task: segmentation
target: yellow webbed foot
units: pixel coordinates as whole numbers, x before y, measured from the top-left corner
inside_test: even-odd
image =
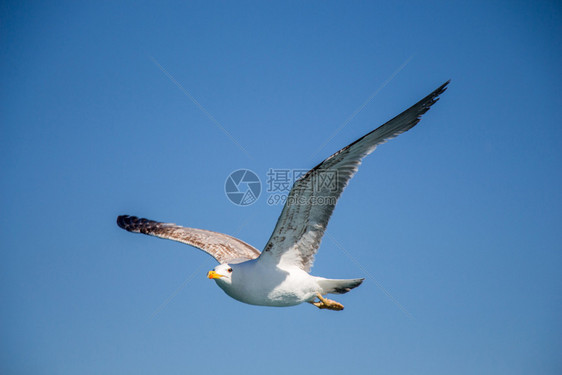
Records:
[[[319,302],[310,302],[314,305],[320,309],[327,309],[336,311],[340,311],[344,309],[343,305],[335,301],[325,298],[319,293],[317,293],[317,297],[319,298]]]

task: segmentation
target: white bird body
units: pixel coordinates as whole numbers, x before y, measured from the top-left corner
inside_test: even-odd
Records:
[[[311,275],[297,267],[289,267],[285,269],[268,265],[254,259],[242,263],[229,265],[233,270],[230,278],[222,277],[214,279],[218,286],[228,295],[237,300],[251,305],[272,306],[291,306],[314,300],[317,292],[323,292],[316,277]],[[223,274],[222,269],[227,267],[219,267],[214,270],[218,273]]]
[[[182,227],[174,224],[158,222],[126,215],[118,217],[117,224],[122,228],[132,232],[141,233],[181,242],[199,248],[215,258],[220,264],[207,274],[226,294],[237,300],[251,305],[274,306],[293,306],[307,301],[322,309],[343,310],[343,305],[322,297],[327,294],[343,294],[360,285],[364,279],[330,279],[309,275],[317,251],[336,203],[347,184],[356,172],[364,157],[374,151],[377,146],[414,127],[445,90],[448,81],[420,101],[394,118],[329,157],[296,181],[291,190],[275,228],[263,252],[236,238],[220,233],[199,229]],[[332,184],[328,186],[317,182],[327,177],[331,178]]]

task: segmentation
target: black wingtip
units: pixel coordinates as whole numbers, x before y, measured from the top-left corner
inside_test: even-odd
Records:
[[[452,79],[449,79],[432,92],[430,94],[415,105],[412,108],[417,106],[421,104],[424,108],[425,107],[424,111],[420,113],[420,116],[424,114],[429,110],[429,108],[439,100],[441,95],[446,91],[451,80]]]
[[[449,79],[444,83],[436,90],[435,90],[438,94],[439,95],[445,91],[448,87],[448,86],[451,81],[451,79]]]
[[[139,233],[150,234],[150,231],[157,227],[161,227],[167,224],[157,222],[144,218],[140,218],[135,216],[127,215],[121,215],[117,217],[117,225],[121,228],[127,231],[135,233]]]
[[[441,94],[447,90],[448,86],[451,81],[451,79],[448,80],[437,88],[438,89],[435,89],[431,95],[433,95],[434,98],[438,98]]]
[[[116,221],[118,226],[123,229],[128,230],[129,227],[131,223],[138,220],[138,217],[134,216],[126,215],[122,215],[118,216]]]

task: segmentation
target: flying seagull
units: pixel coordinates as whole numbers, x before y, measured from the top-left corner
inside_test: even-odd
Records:
[[[220,263],[207,274],[229,296],[246,304],[285,307],[308,302],[321,309],[342,310],[343,304],[323,297],[327,294],[343,294],[360,285],[364,279],[331,279],[309,275],[310,270],[335,204],[348,182],[356,172],[363,158],[375,150],[376,146],[414,127],[445,90],[449,80],[423,99],[386,123],[330,156],[295,182],[290,192],[272,235],[261,253],[257,249],[241,240],[228,235],[201,229],[188,228],[169,223],[163,223],[133,216],[124,215],[117,218],[118,226],[130,232],[140,233],[185,243],[206,252]]]

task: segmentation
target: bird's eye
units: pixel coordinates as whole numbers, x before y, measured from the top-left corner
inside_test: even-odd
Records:
[[[233,269],[232,271],[232,268],[229,268],[227,271],[230,273],[232,273]]]

